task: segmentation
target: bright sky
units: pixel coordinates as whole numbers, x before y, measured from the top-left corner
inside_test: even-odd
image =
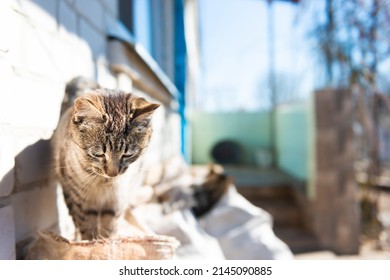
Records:
[[[256,0],[199,0],[201,55],[201,91],[199,95],[198,103],[200,108],[207,111],[256,110],[269,107],[268,78],[268,69],[269,61],[267,24],[268,6],[266,1]],[[303,40],[295,23],[297,11],[296,5],[276,1],[274,5],[275,55],[275,67],[280,91],[286,96],[296,96],[302,98],[312,86],[311,77],[307,70],[307,61],[302,45]]]

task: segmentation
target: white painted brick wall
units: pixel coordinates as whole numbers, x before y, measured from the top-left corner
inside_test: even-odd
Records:
[[[70,0],[8,0],[0,2],[0,75],[1,79],[0,88],[2,100],[0,102],[0,259],[15,259],[15,244],[29,238],[38,230],[44,230],[57,225],[59,215],[61,224],[68,213],[58,213],[56,185],[50,178],[52,171],[50,160],[50,149],[48,141],[57,125],[66,82],[79,75],[98,79],[104,86],[113,87],[117,84],[115,79],[108,69],[106,58],[106,25],[116,18],[115,0],[105,4],[99,0],[74,1]]]
[[[14,223],[14,219],[12,206],[6,206],[1,208],[0,209],[0,260],[10,260],[15,259],[16,254],[15,253],[15,240]]]
[[[30,237],[38,230],[45,230],[59,225],[71,238],[72,229],[69,225],[69,217],[56,183],[51,180],[50,149],[48,141],[57,125],[66,82],[78,75],[94,78],[104,87],[124,87],[130,90],[132,86],[131,80],[122,78],[118,79],[110,72],[106,54],[107,46],[105,31],[110,24],[114,23],[118,15],[117,0],[0,0],[0,75],[1,79],[0,88],[1,93],[0,108],[0,259],[15,259],[15,243],[22,242]],[[164,159],[179,153],[180,145],[173,140],[178,132],[179,123],[177,118],[171,117],[161,108],[157,116],[155,136],[151,145],[151,162]],[[172,126],[170,131],[167,126]]]

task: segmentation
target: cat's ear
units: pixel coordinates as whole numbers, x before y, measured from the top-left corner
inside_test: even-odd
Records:
[[[102,104],[98,96],[95,96],[91,95],[89,96],[83,96],[76,99],[74,103],[74,108],[73,121],[76,123],[80,123],[84,121],[82,120],[88,119],[92,119],[104,121],[106,118],[104,111],[102,107]]]
[[[208,167],[209,171],[209,175],[219,175],[224,174],[224,170],[222,166],[217,164],[210,163]]]
[[[147,101],[143,98],[137,98],[131,101],[131,107],[132,114],[131,118],[134,119],[147,118],[151,117],[152,113],[161,105],[154,103],[152,103]]]

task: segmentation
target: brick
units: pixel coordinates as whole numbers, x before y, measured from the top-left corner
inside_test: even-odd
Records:
[[[56,14],[57,2],[57,0],[27,0],[34,3],[38,6],[45,10],[46,11],[53,16],[57,15]]]
[[[92,51],[93,56],[94,58],[105,57],[106,55],[106,49],[107,45],[105,33],[101,33],[92,27],[89,23],[82,19],[80,21],[80,37],[84,39],[85,39]]]
[[[91,68],[92,54],[90,46],[86,43],[87,39],[79,38],[77,34],[78,30],[77,19],[76,13],[71,9],[73,5],[69,5],[67,1],[64,0],[59,3],[59,19],[61,24],[55,34],[39,27],[32,26],[28,21],[22,19],[20,31],[22,35],[21,46],[21,71],[32,73],[36,76],[63,83],[77,75],[84,75],[87,71],[89,75],[94,72]]]
[[[14,87],[15,83],[14,78],[14,73],[12,69],[12,67],[4,58],[0,58],[0,76],[2,80],[1,85],[1,91],[7,94],[0,103],[0,124],[10,123],[9,122],[9,112],[13,110],[15,110],[15,108],[10,108],[9,98],[12,99],[14,95]]]
[[[61,48],[57,42],[58,38],[57,36],[41,28],[35,27],[28,23],[28,21],[24,21],[21,28],[22,38],[22,48],[21,52],[22,60],[22,71],[27,71],[32,73],[36,76],[41,76],[53,80],[57,80],[61,79],[60,65],[58,63],[58,57],[55,56]]]
[[[93,25],[96,28],[101,32],[105,32],[104,16],[104,12],[103,5],[97,0],[76,0],[75,2],[78,12],[84,17],[88,19]]]
[[[81,76],[92,77],[94,74],[94,63],[91,49],[85,40],[79,38],[74,34],[70,33],[64,28],[60,26],[59,39],[52,43],[57,45],[52,49],[52,57],[56,57],[56,64],[61,74],[61,78],[65,83],[76,76],[83,75]]]
[[[108,9],[109,13],[115,17],[118,17],[118,1],[116,0],[102,0],[103,5],[105,9]]]
[[[54,33],[57,29],[57,0],[21,0],[20,2],[19,11],[27,17],[30,24],[31,24],[42,29],[44,29]]]
[[[64,0],[59,0],[59,10],[58,21],[59,25],[60,25],[68,30],[68,32],[73,32],[71,33],[77,34],[78,32],[78,19],[77,14],[74,10],[69,4],[68,1]]]
[[[34,235],[38,231],[44,231],[56,226],[57,222],[56,190],[54,183],[53,186],[41,188],[37,188],[30,191],[16,193],[11,198],[11,204],[14,210],[15,232],[15,236],[16,242],[24,240]]]
[[[104,17],[105,21],[105,31],[109,30],[113,28],[117,25],[117,18],[111,14],[109,13],[105,13]]]
[[[15,236],[14,219],[13,210],[12,206],[7,206],[0,209],[0,226],[1,224],[0,231],[0,260],[11,260],[15,259],[16,255],[15,250]]]
[[[25,75],[15,75],[12,87],[12,93],[7,94],[6,98],[6,102],[2,102],[0,113],[0,122],[6,123],[18,127],[22,127],[39,128],[49,130],[54,130],[57,126],[62,99],[65,86],[63,83],[58,83]]]
[[[26,188],[30,188],[38,184],[43,184],[52,174],[53,169],[51,159],[51,153],[50,140],[45,140],[41,139],[33,144],[26,147],[16,156],[15,161],[14,173],[15,175],[15,191],[19,191]]]
[[[13,65],[21,65],[21,38],[22,40],[21,28],[22,16],[15,12],[13,8],[18,6],[15,4],[13,5],[9,4],[16,1],[0,1],[0,32],[1,36],[0,45],[0,58],[4,58]],[[9,27],[12,26],[12,28]]]
[[[70,32],[61,25],[58,32],[54,35],[42,29],[34,29],[25,22],[24,27],[21,32],[23,35],[22,43],[24,47],[21,49],[23,66],[21,69],[22,72],[32,73],[36,76],[50,80],[52,82],[65,82],[77,75],[82,75],[88,67],[88,72],[91,72],[90,67],[92,59],[92,54],[91,49],[84,39],[77,37],[77,34]]]

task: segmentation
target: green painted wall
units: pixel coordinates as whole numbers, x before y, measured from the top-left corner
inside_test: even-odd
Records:
[[[297,179],[304,180],[308,179],[309,175],[311,156],[311,137],[312,133],[311,124],[311,107],[309,102],[305,103],[297,103],[282,105],[278,107],[276,118],[276,123],[277,143],[276,145],[278,157],[278,164],[279,168],[287,172],[297,178]]]
[[[192,138],[192,162],[195,164],[203,164],[212,162],[210,151],[214,144],[223,139],[232,139],[237,141],[242,144],[245,150],[244,161],[245,164],[255,164],[255,158],[254,154],[257,148],[267,148],[271,147],[269,133],[269,120],[270,114],[266,112],[247,113],[249,112],[223,113],[210,114],[201,112],[196,112],[191,115],[190,119]],[[305,102],[293,103],[278,106],[276,117],[276,131],[277,135],[276,146],[278,158],[277,159],[278,167],[298,179],[305,181],[309,181],[312,176],[312,166],[314,161],[313,154],[313,131],[312,127],[313,117],[313,109],[310,101]]]
[[[193,112],[189,119],[191,127],[192,141],[192,162],[195,164],[205,164],[213,161],[210,153],[213,146],[219,141],[225,139],[234,140],[240,143],[244,149],[244,163],[249,164],[254,164],[255,160],[254,155],[254,151],[258,148],[265,148],[269,147],[269,112],[258,112],[252,113],[246,112],[224,113],[219,113],[213,114],[201,112]]]

